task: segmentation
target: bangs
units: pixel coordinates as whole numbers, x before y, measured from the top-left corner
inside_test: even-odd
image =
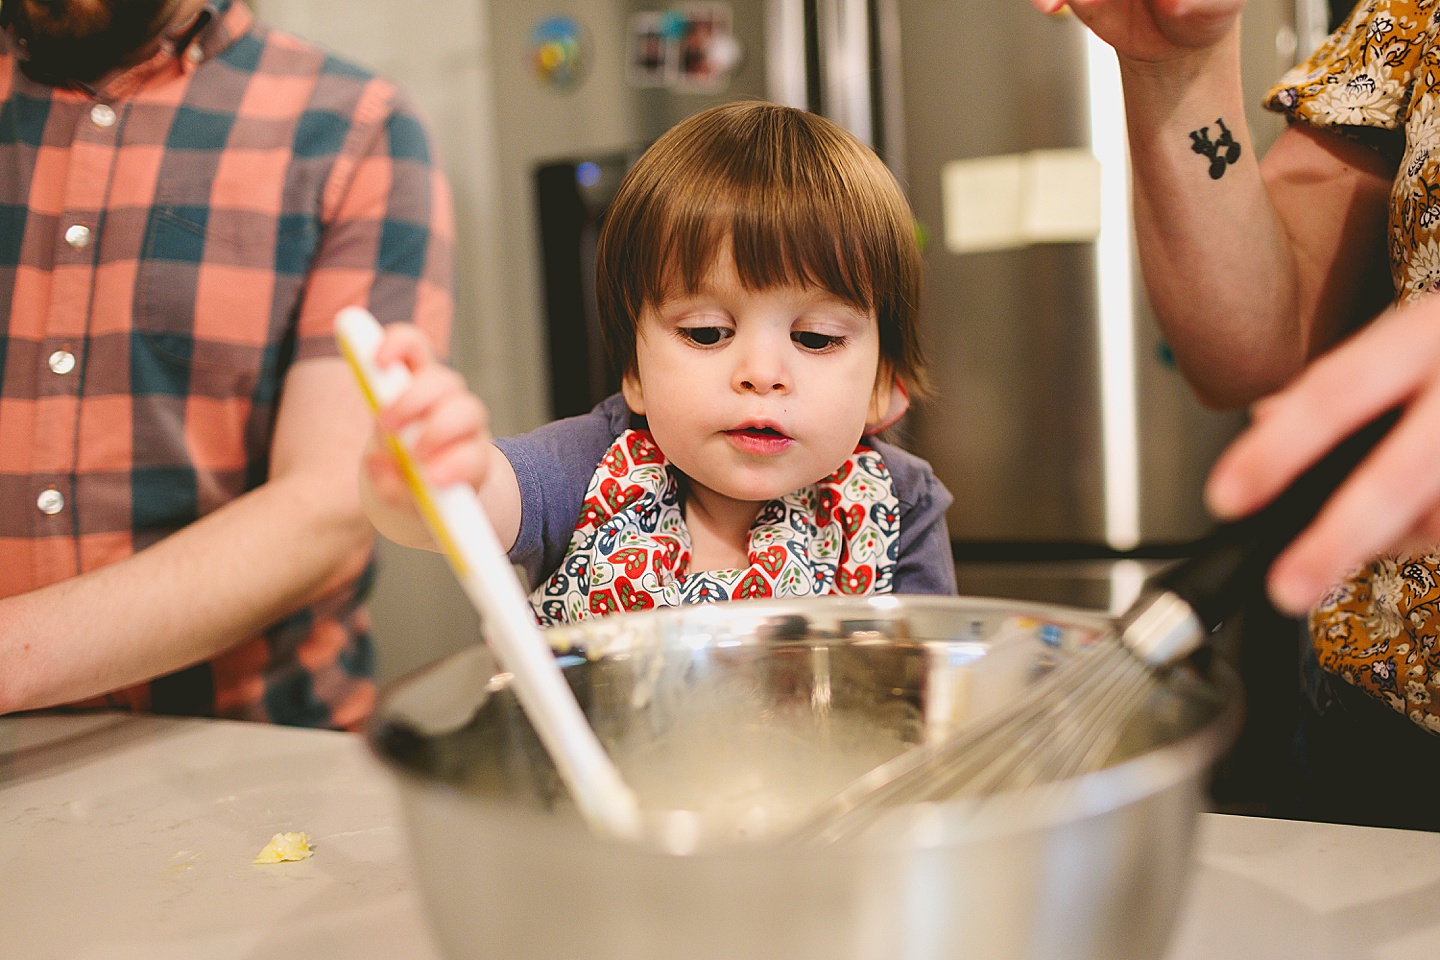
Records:
[[[866,312],[876,311],[873,277],[878,269],[867,256],[876,246],[839,226],[856,221],[853,212],[836,209],[812,194],[802,197],[772,184],[746,184],[711,180],[713,190],[669,211],[656,210],[654,266],[642,272],[642,303],[653,306],[678,293],[695,294],[720,253],[728,246],[741,284],[751,292],[783,286],[817,287]]]

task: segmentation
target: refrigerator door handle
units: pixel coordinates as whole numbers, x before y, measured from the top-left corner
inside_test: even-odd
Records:
[[[868,145],[875,146],[872,57],[871,0],[817,0],[817,25],[819,38],[824,110],[830,118]]]
[[[811,46],[807,22],[814,19],[814,0],[766,0],[767,91],[772,101],[789,107],[822,111],[812,101],[818,92],[811,89],[811,58],[808,51]]]
[[[899,45],[899,0],[766,0],[767,91],[771,101],[824,114],[875,150],[903,181],[904,174]]]

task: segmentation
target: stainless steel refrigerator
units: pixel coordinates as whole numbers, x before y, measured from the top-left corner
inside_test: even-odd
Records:
[[[737,0],[719,4],[571,3],[564,9],[589,32],[595,57],[589,74],[546,96],[570,99],[572,124],[563,148],[530,158],[526,189],[536,233],[535,254],[554,412],[566,413],[607,387],[594,362],[593,318],[585,294],[588,249],[609,193],[629,156],[679,119],[714,102],[737,97],[764,97],[825,113],[874,146],[903,182],[927,241],[923,328],[937,393],[903,423],[903,441],[929,460],[956,498],[948,519],[961,565],[1011,562],[1066,564],[1159,556],[1207,529],[1200,493],[1206,471],[1242,419],[1202,409],[1176,370],[1147,307],[1131,237],[1122,109],[1113,55],[1071,15],[1042,16],[1023,0]],[[1258,107],[1264,88],[1324,34],[1325,0],[1251,0],[1244,13],[1245,79],[1255,140],[1242,148],[1263,151],[1283,125]],[[640,51],[645,30],[694,15],[717,16],[733,39],[724,76],[698,88]],[[513,117],[528,121],[537,107],[536,93],[516,78]],[[510,37],[540,16],[533,6],[513,4]],[[1106,604],[1127,588],[1117,583],[1110,595],[1050,597]],[[615,117],[600,130],[581,119],[587,110]],[[1014,205],[994,202],[1004,189],[1020,191],[1015,223]]]

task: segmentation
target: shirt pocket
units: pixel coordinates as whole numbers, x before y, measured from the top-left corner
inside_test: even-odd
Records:
[[[134,385],[141,391],[222,397],[248,396],[261,401],[272,400],[278,392],[278,379],[293,349],[293,323],[302,286],[303,270],[277,276],[277,262],[283,248],[314,251],[316,230],[309,220],[285,226],[272,216],[241,211],[219,211],[201,206],[156,206],[149,213],[137,273],[133,315],[138,355],[132,358],[132,372],[141,382]],[[280,243],[279,230],[287,229],[286,244]]]

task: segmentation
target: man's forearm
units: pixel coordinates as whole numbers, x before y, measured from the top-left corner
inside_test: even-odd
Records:
[[[331,591],[363,568],[374,532],[360,510],[357,494],[338,492],[321,472],[302,472],[275,479],[132,557],[108,567],[0,602],[0,712],[38,708],[83,699],[135,684],[215,656]]]

